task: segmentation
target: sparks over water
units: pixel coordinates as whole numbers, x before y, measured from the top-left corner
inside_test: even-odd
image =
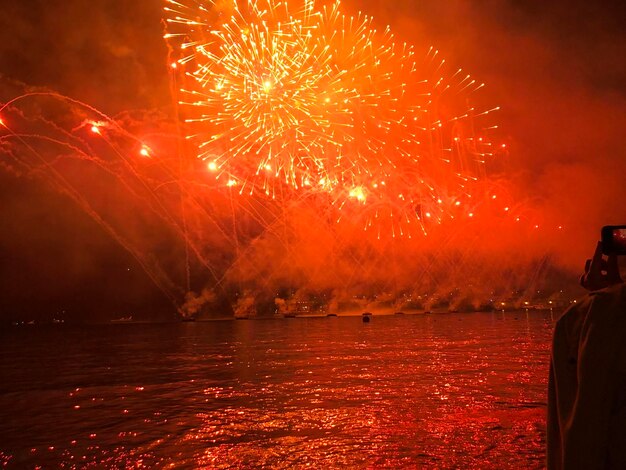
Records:
[[[337,222],[348,212],[350,219],[363,219],[363,228],[395,237],[427,232],[428,224],[463,215],[473,217],[463,202],[480,196],[485,167],[498,157],[489,136],[497,126],[488,120],[499,107],[474,108],[468,99],[484,86],[460,69],[451,70],[434,47],[419,54],[413,46],[396,42],[388,26],[379,32],[368,15],[345,16],[338,1],[319,7],[313,0],[282,2],[274,0],[249,0],[225,2],[167,1],[168,40],[172,45],[176,75],[180,83],[180,102],[187,126],[187,137],[197,145],[198,155],[227,187],[239,187],[241,194],[261,191],[273,198],[282,187],[326,194],[338,210]]]
[[[436,49],[425,47],[421,54],[408,45],[398,45],[388,29],[378,33],[371,17],[342,15],[338,2],[318,9],[313,2],[285,4],[260,0],[237,3],[167,2],[170,77],[176,94],[174,119],[149,111],[124,113],[113,118],[71,97],[19,87],[0,108],[0,144],[6,151],[2,164],[15,174],[32,175],[71,199],[136,260],[183,317],[223,312],[223,304],[248,316],[270,312],[286,298],[311,300],[333,311],[351,310],[357,298],[369,304],[391,302],[395,309],[431,307],[444,298],[450,306],[490,304],[500,297],[530,299],[528,293],[549,270],[548,255],[553,227],[535,213],[503,173],[507,146],[495,143],[494,106],[483,105],[482,86],[462,71],[449,68]],[[495,273],[505,273],[494,286]]]

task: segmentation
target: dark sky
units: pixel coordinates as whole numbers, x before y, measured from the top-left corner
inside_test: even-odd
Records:
[[[549,217],[565,221],[577,236],[565,242],[558,259],[570,269],[581,265],[602,224],[626,222],[626,148],[624,144],[626,121],[626,10],[624,2],[484,0],[476,3],[465,0],[344,0],[343,5],[348,12],[361,10],[374,16],[377,25],[390,24],[397,37],[408,42],[435,45],[449,61],[471,72],[479,80],[487,83],[491,100],[503,107],[499,122],[512,143],[512,168],[520,185],[527,187],[531,199],[544,208]],[[0,74],[29,84],[47,87],[89,103],[109,114],[136,108],[162,108],[168,113],[171,103],[166,65],[166,49],[162,39],[161,2],[157,0],[3,0],[0,18]],[[87,304],[98,306],[92,318],[127,315],[131,312],[153,312],[164,300],[129,256],[77,208],[41,185],[0,171],[0,317],[46,317],[65,309],[71,318],[80,318]]]

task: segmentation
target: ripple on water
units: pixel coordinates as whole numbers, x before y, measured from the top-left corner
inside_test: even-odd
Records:
[[[42,466],[46,468],[157,466],[226,468],[241,467],[291,468],[309,465],[314,467],[543,468],[545,438],[545,394],[552,320],[539,312],[508,314],[474,314],[376,317],[366,326],[357,318],[311,319],[159,325],[129,325],[12,331],[5,338],[0,359],[0,465],[9,468]]]

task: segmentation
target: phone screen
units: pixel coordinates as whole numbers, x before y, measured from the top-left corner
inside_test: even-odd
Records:
[[[606,254],[626,255],[626,226],[605,226],[602,230],[602,237],[603,253]]]

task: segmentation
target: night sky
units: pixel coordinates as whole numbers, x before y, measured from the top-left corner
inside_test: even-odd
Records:
[[[346,12],[362,10],[374,16],[376,25],[390,25],[398,39],[435,45],[450,62],[463,68],[488,85],[490,100],[503,107],[499,122],[512,146],[510,167],[517,182],[547,214],[568,224],[570,236],[556,256],[562,265],[574,272],[592,250],[601,225],[626,222],[626,148],[624,141],[626,118],[626,5],[622,2],[485,0],[480,2],[429,0],[344,0]],[[97,320],[134,314],[139,318],[172,318],[174,311],[128,254],[73,204],[36,181],[16,177],[0,162],[0,317],[48,319],[58,315],[73,319]],[[101,0],[85,1],[3,0],[0,21],[0,74],[6,79],[49,88],[89,103],[110,115],[136,108],[159,108],[168,113],[172,112],[159,0]],[[3,89],[0,101],[11,98]]]

